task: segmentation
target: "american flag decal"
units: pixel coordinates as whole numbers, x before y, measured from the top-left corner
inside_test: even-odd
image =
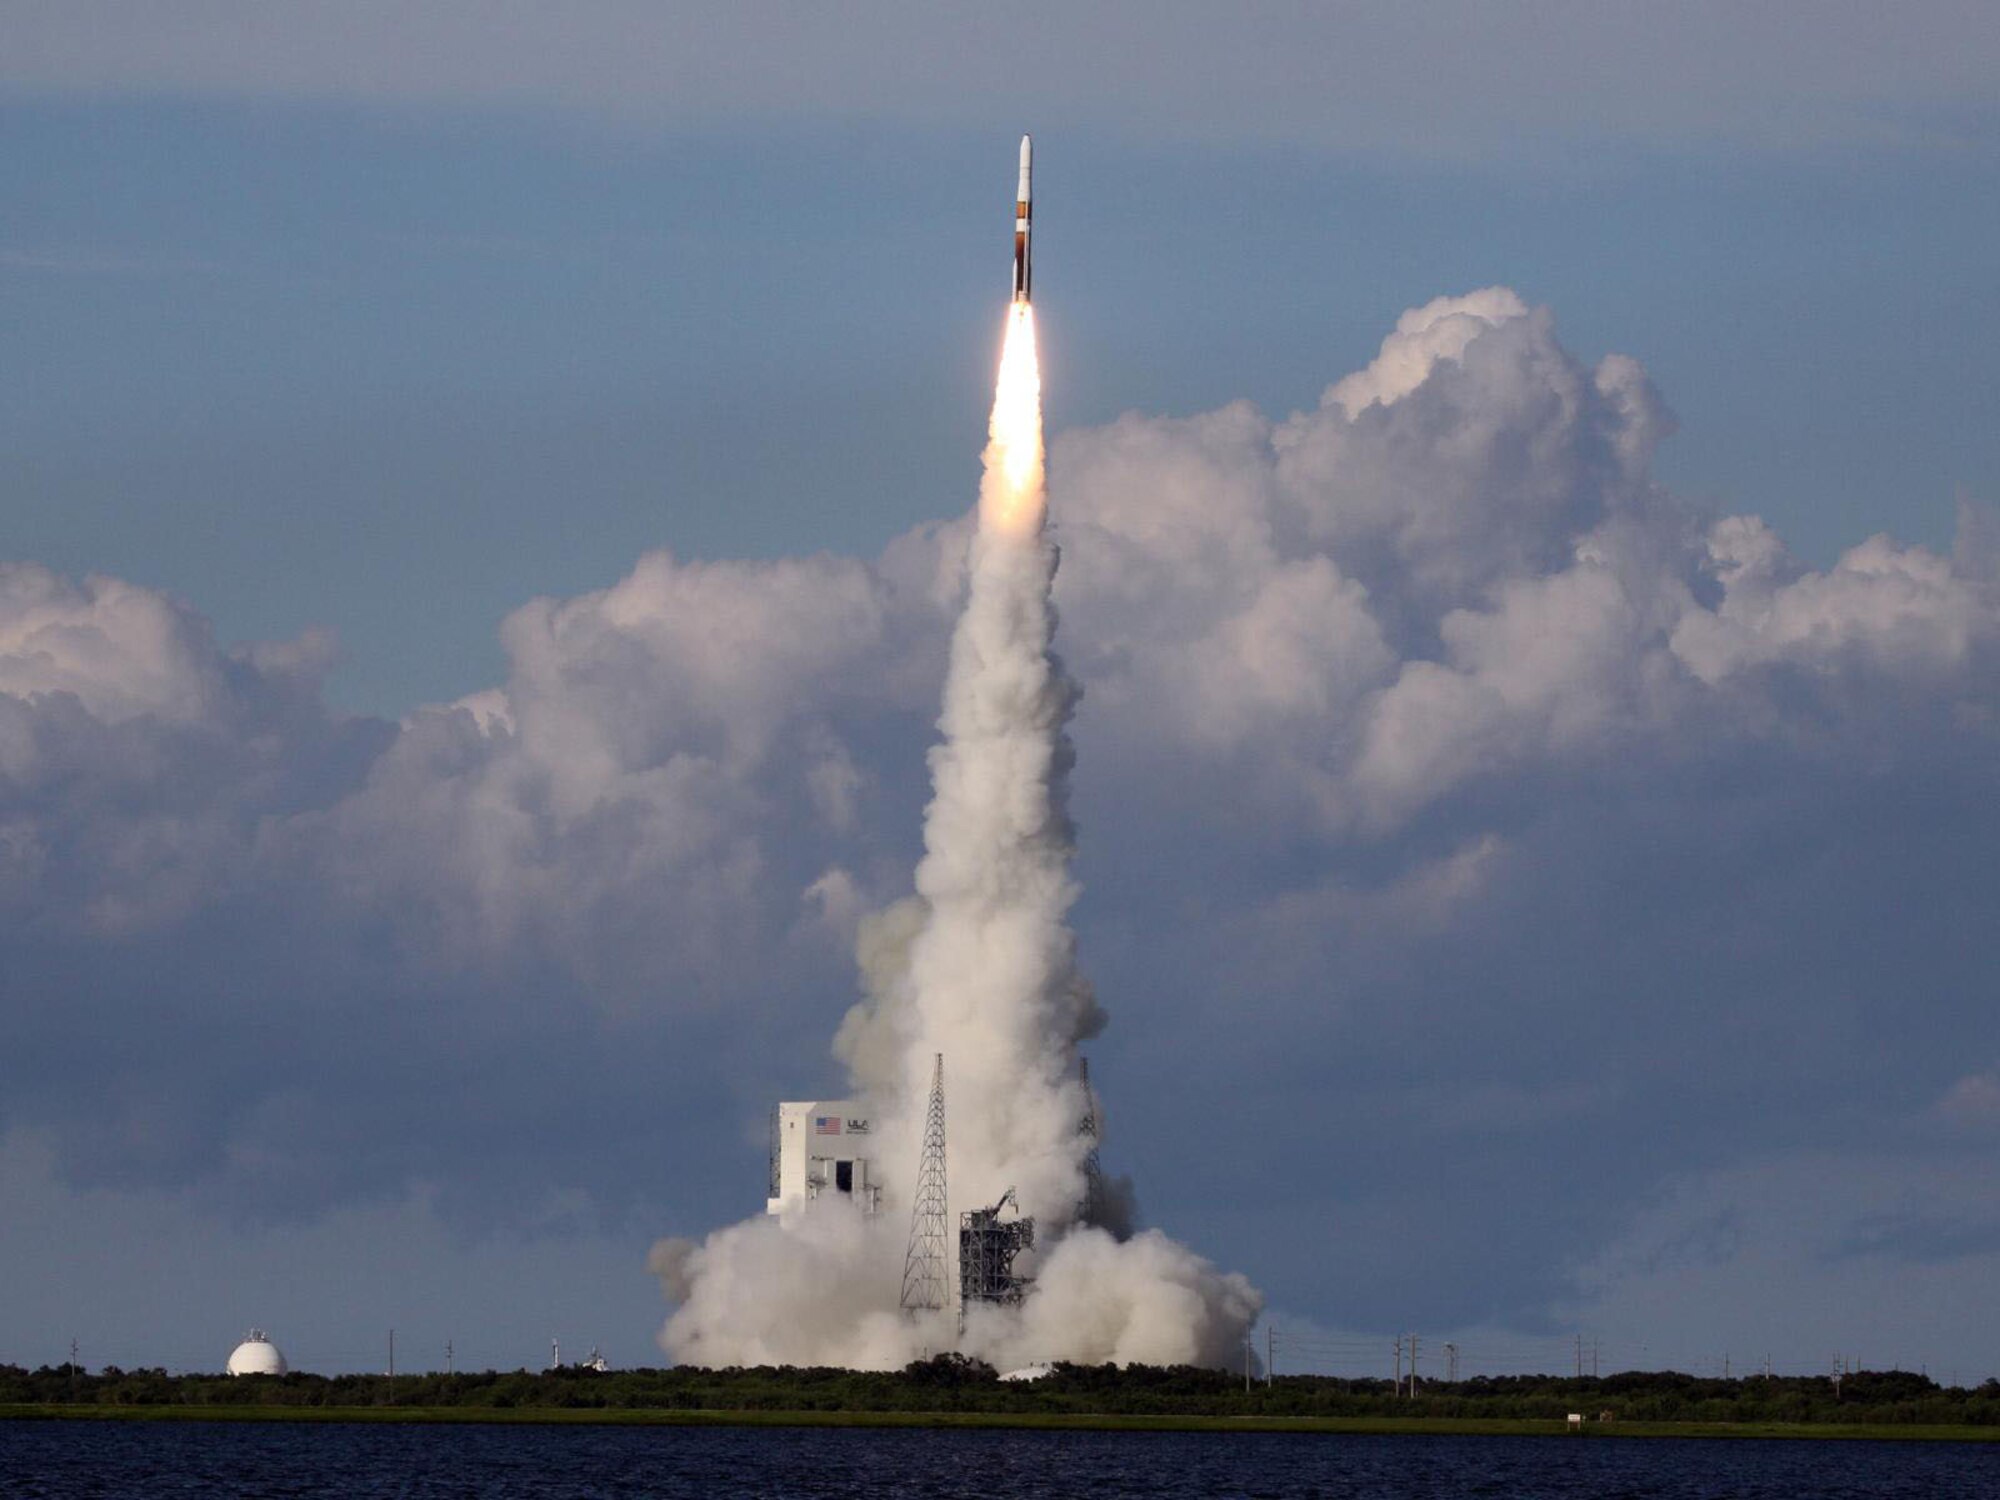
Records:
[[[840,1135],[842,1131],[842,1117],[815,1117],[815,1133],[821,1135]]]

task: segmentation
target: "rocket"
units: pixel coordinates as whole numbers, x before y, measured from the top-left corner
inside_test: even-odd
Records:
[[[1031,136],[1024,135],[1020,142],[1013,266],[1013,301],[1018,304],[1029,303],[1031,295],[1031,187],[1032,151]]]

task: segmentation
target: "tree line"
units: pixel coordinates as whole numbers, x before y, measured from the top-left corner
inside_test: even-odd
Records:
[[[1425,1383],[1411,1397],[1387,1381],[1286,1374],[1246,1390],[1241,1374],[1191,1367],[1055,1365],[1046,1379],[1002,1382],[989,1364],[948,1353],[886,1372],[790,1367],[593,1370],[583,1365],[538,1371],[352,1375],[241,1376],[140,1369],[0,1366],[0,1405],[354,1407],[910,1412],[963,1411],[1006,1413],[1342,1417],[1420,1417],[1559,1420],[1577,1411],[1594,1421],[2000,1425],[2000,1379],[1973,1388],[1944,1387],[1923,1374],[1900,1371],[1854,1372],[1844,1376],[1709,1378],[1674,1372],[1626,1372],[1600,1378],[1526,1375]]]

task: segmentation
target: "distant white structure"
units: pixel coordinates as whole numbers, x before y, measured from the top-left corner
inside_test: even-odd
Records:
[[[998,1380],[1006,1382],[1031,1382],[1051,1377],[1054,1373],[1053,1365],[1046,1363],[1037,1363],[999,1375]]]
[[[588,1357],[579,1363],[577,1368],[586,1369],[599,1373],[607,1372],[609,1368],[608,1362],[597,1347],[593,1346]],[[551,1343],[552,1355],[549,1370],[558,1372],[564,1368],[560,1358],[559,1340],[552,1339]]]
[[[782,1102],[774,1108],[771,1119],[770,1174],[767,1213],[774,1214],[824,1198],[845,1197],[867,1213],[879,1207],[880,1189],[872,1158],[873,1138],[870,1120],[863,1108],[848,1100]]]
[[[288,1365],[282,1353],[262,1330],[252,1328],[245,1339],[230,1355],[227,1364],[227,1373],[232,1376],[257,1375],[282,1376],[288,1372]]]

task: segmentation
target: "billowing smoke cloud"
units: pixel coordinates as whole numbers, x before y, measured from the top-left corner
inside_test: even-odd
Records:
[[[1660,1185],[1688,1173],[1733,1192],[1751,1140],[1768,1175],[1813,1151],[1898,1150],[1925,1162],[1967,1149],[1938,1122],[1979,1115],[2000,1065],[1990,851],[2000,836],[2000,580],[1990,519],[1970,502],[1951,550],[1875,537],[1811,566],[1754,516],[1711,516],[1656,483],[1651,457],[1673,420],[1635,360],[1578,361],[1541,311],[1496,288],[1407,312],[1374,360],[1307,410],[1275,420],[1242,404],[1183,418],[1134,416],[1056,438],[1050,466],[1066,666],[1019,679],[1043,719],[1048,847],[1066,849],[1060,730],[1075,736],[1083,951],[1117,1024],[1093,1047],[1110,1108],[1110,1158],[1140,1164],[1153,1217],[1329,1319],[1531,1319],[1575,1303],[1575,1267],[1622,1238]],[[767,1101],[823,1088],[827,1036],[863,1087],[907,1098],[913,1059],[944,1049],[952,1072],[955,1198],[1019,1187],[1053,1225],[1070,1193],[1068,1047],[1094,1023],[1066,944],[1066,885],[1046,887],[1031,962],[1049,1054],[1019,1067],[1051,1096],[1031,1136],[977,1142],[978,1060],[935,1038],[914,981],[951,868],[915,846],[938,688],[969,624],[971,524],[918,529],[873,558],[702,564],[655,553],[601,592],[522,607],[505,625],[506,681],[391,724],[330,713],[318,692],[324,641],[224,650],[194,608],[129,583],[0,569],[0,1124],[40,1140],[64,1185],[179,1189],[257,1223],[427,1188],[461,1227],[536,1226],[558,1212],[637,1235],[726,1222],[754,1201]],[[1155,1313],[1053,1295],[1133,1247],[1073,1234],[1044,1258],[1020,1345],[1037,1354],[1034,1317],[1119,1319],[1091,1348],[1126,1350]],[[689,1329],[711,1327],[728,1279],[697,1271],[721,1241],[671,1253]],[[718,1354],[874,1347],[870,1331],[772,1326]],[[894,1275],[908,1223],[883,1215],[887,1247],[842,1251],[816,1275]],[[1132,1283],[1217,1309],[1230,1299],[1187,1267]],[[749,1267],[772,1224],[727,1231],[727,1264]],[[858,952],[866,998],[844,1024]]]
[[[655,1266],[679,1308],[661,1334],[665,1349],[682,1362],[889,1365],[953,1343],[1007,1363],[1045,1359],[1221,1363],[1239,1343],[1262,1301],[1242,1276],[1226,1275],[1156,1231],[1123,1244],[1103,1229],[1078,1223],[1086,1196],[1086,1094],[1077,1077],[1076,1044],[1099,1031],[1104,1019],[1079,969],[1067,913],[1076,896],[1067,794],[1073,753],[1066,729],[1078,693],[1053,651],[1056,548],[1044,532],[1047,505],[1032,311],[1019,304],[1010,313],[968,567],[968,600],[954,633],[916,893],[871,922],[860,948],[869,993],[842,1024],[837,1047],[876,1121],[884,1211],[870,1220],[836,1199],[716,1233],[699,1247],[672,1241],[655,1247]],[[929,1086],[937,1059],[944,1059],[949,1121],[947,1164],[958,1207],[989,1206],[1010,1190],[1052,1249],[1023,1261],[1041,1272],[1025,1307],[966,1306],[961,1334],[952,1308],[900,1317],[902,1259]]]

